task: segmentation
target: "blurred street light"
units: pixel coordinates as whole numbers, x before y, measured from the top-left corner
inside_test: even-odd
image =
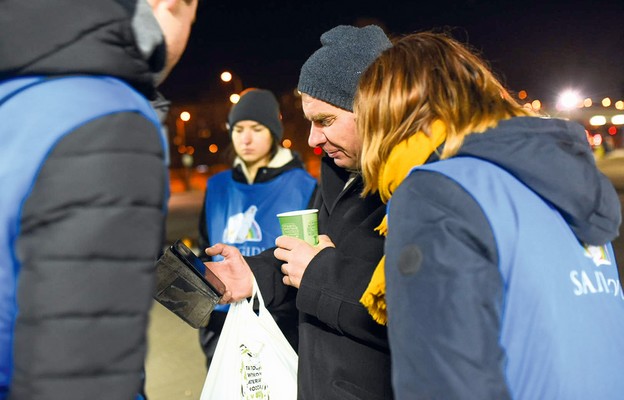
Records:
[[[577,91],[571,90],[567,90],[562,92],[558,99],[556,108],[561,111],[569,111],[576,107],[580,104],[581,98]]]
[[[178,152],[182,154],[181,159],[184,169],[184,176],[183,178],[185,190],[188,191],[191,187],[190,182],[191,168],[194,162],[192,154],[194,153],[194,148],[191,146],[186,146],[186,128],[185,123],[191,119],[191,114],[187,111],[182,111],[176,121],[176,136],[174,143],[178,143]]]
[[[231,73],[229,71],[225,71],[221,73],[220,77],[223,82],[229,82],[231,81],[233,77]]]
[[[182,111],[176,121],[176,136],[173,142],[178,145],[185,146],[186,144],[186,128],[185,123],[191,119],[191,114],[186,111]]]
[[[233,104],[237,104],[240,99],[240,95],[236,93],[229,95],[229,101]]]
[[[231,83],[232,84],[234,93],[240,93],[243,89],[243,84],[241,79],[237,75],[230,71],[224,71],[220,74],[220,78],[222,82],[227,83]]]
[[[611,119],[611,123],[614,125],[624,125],[624,114],[617,114],[619,115],[614,115]]]
[[[591,117],[589,121],[590,125],[595,126],[602,126],[606,124],[607,120],[605,116],[601,115],[595,115]]]

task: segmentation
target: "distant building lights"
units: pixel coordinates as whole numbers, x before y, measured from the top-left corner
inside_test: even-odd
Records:
[[[237,104],[240,99],[240,95],[235,93],[230,95],[229,99],[232,104]]]
[[[282,143],[282,146],[285,148],[290,148],[292,145],[292,143],[290,139],[284,139]]]
[[[215,144],[211,144],[208,149],[210,153],[214,154],[218,152],[218,146]]]
[[[596,116],[592,116],[589,121],[590,125],[595,126],[601,126],[605,125],[607,121],[605,116],[601,115],[594,115]]]
[[[518,98],[522,100],[526,99],[527,97],[528,96],[526,91],[525,90],[521,90],[518,94]]]
[[[624,125],[624,114],[617,114],[619,115],[614,115],[611,119],[611,123],[614,125]]]
[[[540,110],[542,105],[541,104],[540,100],[536,100],[538,99],[534,100],[533,100],[531,104],[532,109],[537,111]]]
[[[624,101],[620,100],[615,103],[615,108],[619,110],[624,110]]]
[[[617,132],[617,128],[614,126],[610,126],[607,131],[609,135],[614,136]]]
[[[191,118],[191,114],[189,112],[185,111],[184,111],[180,113],[180,119],[185,122],[189,121]]]
[[[609,107],[611,104],[611,99],[608,97],[607,97],[603,99],[601,103],[603,107]]]
[[[593,103],[591,98],[585,98],[583,102],[583,106],[587,108],[591,107]]]

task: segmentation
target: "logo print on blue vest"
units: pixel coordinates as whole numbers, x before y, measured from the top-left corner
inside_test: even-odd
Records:
[[[231,244],[237,244],[247,242],[258,242],[262,240],[262,233],[258,224],[255,220],[257,209],[256,205],[251,205],[244,213],[240,213],[230,216],[228,219],[226,227],[223,233],[223,242]]]
[[[602,246],[584,245],[584,255],[592,260],[596,266],[607,265],[613,265],[611,260],[607,249],[605,245]]]

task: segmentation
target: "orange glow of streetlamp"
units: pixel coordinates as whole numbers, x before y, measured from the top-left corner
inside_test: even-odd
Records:
[[[208,149],[210,153],[214,154],[218,152],[218,146],[215,144],[211,144]]]
[[[290,139],[284,139],[282,143],[282,146],[285,148],[290,148],[292,145],[292,143]]]
[[[184,111],[180,113],[180,116],[179,116],[182,121],[187,122],[191,119],[191,114],[189,112],[185,111]]]

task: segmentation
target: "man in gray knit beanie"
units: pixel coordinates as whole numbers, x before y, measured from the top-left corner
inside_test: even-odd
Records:
[[[385,213],[385,207],[377,194],[361,197],[362,179],[358,171],[362,142],[356,130],[353,102],[360,76],[366,69],[391,43],[380,27],[372,25],[361,28],[350,26],[338,26],[321,35],[322,46],[308,58],[301,70],[298,89],[302,94],[302,106],[305,116],[311,123],[308,142],[311,147],[321,147],[327,155],[321,162],[320,189],[312,208],[318,209],[319,246],[313,247],[295,238],[281,236],[276,241],[275,257],[280,261],[284,284],[298,288],[296,304],[300,312],[298,388],[300,399],[336,399],[340,398],[381,399],[392,398],[390,371],[390,358],[385,327],[375,324],[359,300],[383,254],[384,238],[374,230],[381,222]],[[250,263],[253,271],[257,267]]]
[[[311,147],[321,147],[329,157],[333,159],[337,166],[350,170],[357,170],[359,165],[359,156],[361,149],[361,140],[357,134],[353,112],[353,102],[360,76],[382,51],[391,47],[391,43],[381,28],[375,25],[371,25],[360,28],[352,26],[340,25],[326,32],[321,37],[322,47],[312,54],[304,64],[301,71],[297,90],[302,93],[302,105],[305,117],[312,122],[308,142]]]
[[[237,301],[252,295],[252,273],[270,309],[286,309],[292,300],[299,314],[298,377],[297,399],[336,399],[355,398],[367,400],[393,398],[390,369],[391,365],[386,327],[376,323],[359,301],[383,255],[384,237],[374,230],[385,216],[385,206],[377,194],[360,195],[363,185],[361,175],[357,172],[362,143],[357,133],[352,107],[359,77],[380,53],[392,45],[380,27],[339,26],[321,35],[322,47],[309,58],[302,68],[298,87],[302,95],[302,105],[305,116],[311,123],[308,145],[322,148],[327,155],[321,162],[320,185],[311,208],[318,209],[319,244],[315,247],[295,237],[281,236],[276,239],[277,250],[269,249],[257,256],[243,258],[235,247],[219,245],[206,249],[206,254],[212,256],[220,254],[225,257],[225,263],[205,263],[225,281],[231,294],[225,301]]]
[[[301,70],[298,86],[298,90],[315,98],[349,111],[353,111],[353,101],[358,82],[361,74],[381,52],[392,45],[382,29],[375,25],[371,25],[361,28],[351,26],[341,25],[326,32],[320,37],[322,47],[310,56],[303,66]]]

